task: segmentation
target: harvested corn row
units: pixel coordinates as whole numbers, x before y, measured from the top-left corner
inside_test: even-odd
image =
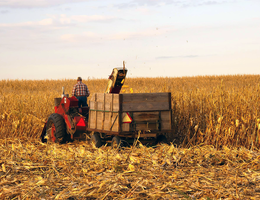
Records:
[[[147,147],[139,143],[131,148],[116,150],[104,146],[98,149],[85,142],[75,142],[63,145],[38,143],[38,141],[24,141],[17,139],[13,140],[0,140],[0,199],[179,199],[251,199],[260,199],[260,152],[251,151],[244,148],[236,148],[232,149],[225,147],[220,151],[212,146],[196,146],[189,148],[177,148],[173,145],[161,145],[157,147]]]

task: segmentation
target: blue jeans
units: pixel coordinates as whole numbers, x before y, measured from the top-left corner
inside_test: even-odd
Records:
[[[85,96],[77,96],[78,102],[78,106],[80,107],[84,107],[88,106],[87,101],[87,97]]]

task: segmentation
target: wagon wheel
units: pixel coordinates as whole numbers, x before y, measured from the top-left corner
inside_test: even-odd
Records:
[[[161,144],[167,144],[167,142],[168,142],[166,137],[164,136],[166,135],[159,135],[156,139],[156,145]]]
[[[66,125],[64,120],[62,116],[56,113],[52,113],[48,119],[46,127],[46,134],[48,137],[48,139],[47,140],[54,143],[64,143],[67,141],[68,137],[67,133],[66,132]]]
[[[122,142],[119,136],[115,136],[112,138],[111,147],[114,149],[119,148],[122,144]]]
[[[92,143],[98,148],[102,146],[101,137],[100,139],[100,134],[98,132],[94,132],[93,136],[92,134],[91,137],[91,143]]]

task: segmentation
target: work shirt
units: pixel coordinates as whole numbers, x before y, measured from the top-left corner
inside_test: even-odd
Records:
[[[80,81],[78,81],[78,83],[74,85],[72,92],[72,96],[84,96],[88,97],[90,94],[89,90],[88,89],[87,85],[86,85]]]

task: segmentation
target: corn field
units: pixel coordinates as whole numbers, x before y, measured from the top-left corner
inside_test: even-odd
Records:
[[[145,146],[138,140],[130,147],[119,149],[113,149],[108,146],[97,147],[82,140],[60,145],[55,143],[40,143],[40,137],[43,126],[50,114],[54,112],[54,98],[61,96],[61,92],[63,85],[67,93],[71,94],[75,80],[0,80],[0,199],[37,199],[42,200],[53,199],[82,200],[107,199],[199,199],[203,200],[216,199],[236,200],[241,199],[260,199],[260,112],[259,107],[260,75],[238,75],[234,76],[211,76],[172,78],[127,78],[122,93],[172,92],[172,108],[173,134],[168,136],[172,144],[161,144],[155,147]],[[104,92],[108,80],[93,79],[82,81],[87,84],[91,94],[95,93]]]
[[[212,145],[218,148],[223,146],[234,147],[242,146],[250,149],[259,148],[260,144],[260,76],[256,75],[239,75],[235,76],[208,76],[194,77],[172,78],[132,78],[126,79],[125,88],[121,91],[127,93],[171,92],[172,96],[172,103],[173,135],[168,137],[172,142],[184,147],[188,147],[199,144]],[[4,80],[0,81],[0,124],[1,138],[11,137],[12,138],[39,138],[44,123],[50,114],[54,112],[53,99],[61,96],[61,89],[63,85],[67,93],[71,93],[75,80],[44,80],[40,81],[18,80]],[[88,86],[91,93],[103,92],[108,80],[86,80],[85,82]]]

